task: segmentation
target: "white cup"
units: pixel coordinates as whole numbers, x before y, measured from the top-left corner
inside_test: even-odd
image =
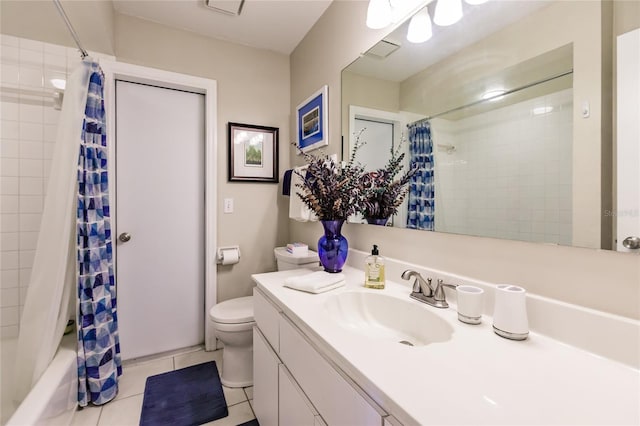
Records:
[[[526,289],[517,286],[505,284],[506,285],[497,285],[495,293],[495,302],[493,320],[493,328],[496,334],[509,339],[516,340],[523,340],[527,338],[529,331],[526,304]]]
[[[457,301],[457,305],[458,319],[462,322],[469,324],[480,324],[484,305],[484,290],[478,287],[467,285],[460,285],[456,287]]]

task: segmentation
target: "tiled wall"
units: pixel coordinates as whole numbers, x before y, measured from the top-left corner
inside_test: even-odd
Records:
[[[0,266],[0,322],[2,337],[17,336],[21,313],[29,283],[31,267],[33,262],[57,129],[59,111],[54,108],[52,78],[66,79],[67,72],[74,70],[80,61],[80,56],[76,49],[4,35],[0,36],[0,65],[0,116],[1,120],[0,137],[0,197],[0,249],[1,253]]]
[[[436,173],[436,231],[568,245],[572,244],[572,88],[456,121],[440,119],[432,120]],[[539,107],[552,107],[551,112],[535,115],[532,110]],[[453,145],[456,151],[448,153],[445,145]]]

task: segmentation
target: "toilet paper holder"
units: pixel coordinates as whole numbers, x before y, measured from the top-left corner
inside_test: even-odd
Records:
[[[237,252],[237,258],[238,262],[239,260],[241,256],[240,250],[238,245],[235,245],[231,246],[217,247],[216,263],[218,264],[222,264],[224,259],[224,255],[225,251],[232,252]]]

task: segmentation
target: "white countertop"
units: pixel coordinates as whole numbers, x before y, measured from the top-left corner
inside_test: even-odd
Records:
[[[604,358],[533,332],[526,341],[512,341],[499,337],[493,332],[490,317],[484,316],[481,325],[468,325],[458,321],[455,306],[445,309],[435,308],[409,298],[409,287],[388,280],[384,291],[363,288],[364,272],[345,266],[347,286],[320,294],[310,294],[283,287],[283,279],[307,272],[298,270],[253,275],[259,287],[313,342],[385,410],[405,425],[416,424],[640,424],[640,372],[632,367]],[[344,328],[328,315],[325,300],[345,291],[359,291],[381,293],[409,301],[440,316],[454,328],[452,338],[445,342],[413,347],[377,340]]]

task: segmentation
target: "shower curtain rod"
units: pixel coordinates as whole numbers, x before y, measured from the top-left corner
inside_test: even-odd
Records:
[[[481,99],[462,106],[451,109],[437,114],[420,119],[408,124],[407,126],[419,123],[423,121],[432,119],[450,113],[454,112],[486,102],[496,98],[505,96],[543,83],[572,74],[574,69],[570,69],[570,70],[548,77],[542,79],[510,90],[504,92],[485,99]]]
[[[74,29],[59,0],[52,0],[67,27],[79,50],[81,55],[81,59],[85,59],[88,55],[87,51],[83,48],[81,44],[77,34]]]

